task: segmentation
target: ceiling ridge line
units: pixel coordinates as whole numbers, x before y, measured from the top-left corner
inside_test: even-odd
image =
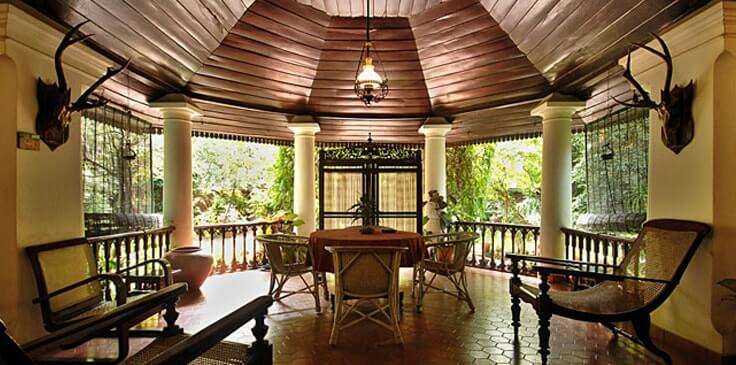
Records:
[[[523,51],[512,37],[510,33],[503,28],[502,22],[495,18],[491,10],[486,8],[481,1],[481,6],[486,9],[488,15],[497,25],[506,36],[514,45],[519,52],[523,55],[526,60],[533,68],[537,70],[541,77],[545,79],[547,83],[550,87],[554,87],[550,80],[545,77],[543,70],[540,70],[537,65],[532,62],[527,53]],[[530,33],[539,26],[543,22],[539,22],[527,33]],[[510,7],[508,12],[504,15],[504,19],[516,4],[516,1],[513,6]],[[537,43],[540,43],[550,35],[548,34]],[[564,18],[566,19],[575,11],[573,10]],[[557,0],[556,4],[553,8],[560,4],[560,0]],[[533,6],[533,5],[527,10],[527,14]],[[492,8],[493,9],[498,2],[496,2]],[[519,24],[523,18],[523,17],[519,19]],[[535,0],[535,5],[537,2]],[[514,27],[518,26],[518,24]]]
[[[671,2],[665,7],[661,9],[647,18],[641,23],[621,36],[603,49],[595,54],[591,59],[606,53],[610,49],[614,47],[618,43],[625,39],[635,32],[640,28],[644,27],[644,25],[649,23],[655,19],[661,14],[665,12],[674,6],[681,3],[681,1],[677,0]],[[586,61],[564,72],[558,79],[562,79],[568,76],[574,71],[583,67],[589,63]],[[685,16],[682,14],[670,22],[673,23]],[[591,75],[594,77],[606,70],[598,72],[596,75]],[[622,16],[615,21],[618,22],[624,17]],[[640,1],[644,2],[647,0],[642,0]],[[598,32],[600,35],[602,32]]]
[[[231,9],[227,6],[225,6],[236,18],[235,22],[227,29],[223,26],[224,36],[222,39],[218,39],[214,34],[210,33],[219,43],[217,47],[210,51],[208,55],[203,62],[201,62],[199,66],[192,74],[188,80],[184,80],[186,81],[182,89],[186,89],[189,83],[194,76],[201,70],[204,65],[212,56],[217,49],[221,47],[225,39],[231,34],[232,28],[234,28],[242,18],[250,9],[250,8],[255,2],[260,0],[254,0],[249,4],[241,1],[244,7],[242,14],[238,15],[233,13]],[[223,24],[218,17],[213,14],[209,7],[204,6],[213,18],[217,19],[222,26]],[[185,5],[184,8],[191,16],[191,14]],[[209,34],[209,31],[205,26],[204,28]]]

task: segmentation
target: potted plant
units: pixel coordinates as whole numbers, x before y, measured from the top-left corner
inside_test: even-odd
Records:
[[[375,232],[371,224],[373,216],[374,208],[374,204],[368,195],[363,195],[356,204],[347,209],[353,213],[353,222],[360,220],[362,225],[360,232],[364,234],[369,234]]]

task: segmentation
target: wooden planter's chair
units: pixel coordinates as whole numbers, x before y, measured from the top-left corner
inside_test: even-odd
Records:
[[[341,331],[363,321],[368,320],[392,332],[393,338],[391,342],[399,344],[403,342],[399,325],[399,272],[402,253],[408,249],[404,247],[371,246],[327,246],[327,250],[332,253],[335,273],[335,307],[333,325],[329,343],[336,346]],[[364,303],[369,303],[373,305],[373,309],[369,312],[364,311]],[[351,316],[354,312],[358,317]]]
[[[467,256],[471,249],[473,244],[479,237],[478,233],[470,232],[456,232],[445,234],[424,236],[425,251],[422,258],[417,265],[414,284],[418,287],[418,299],[416,307],[417,312],[421,312],[424,297],[431,289],[448,294],[466,302],[471,312],[475,312],[475,308],[467,288],[467,280],[465,272],[465,267]],[[447,278],[454,287],[455,291],[449,291],[434,285],[437,275]],[[433,275],[427,283],[426,276],[428,272]]]
[[[549,355],[550,319],[552,315],[602,324],[611,329],[616,335],[621,334],[640,344],[669,363],[671,359],[669,355],[657,347],[650,338],[650,313],[659,307],[675,289],[699,245],[710,230],[709,226],[699,222],[665,219],[647,221],[637,238],[619,266],[512,254],[505,256],[511,259],[513,276],[510,282],[510,292],[512,299],[512,323],[516,339],[520,325],[520,299],[533,305],[539,317],[539,337],[541,358],[545,364]],[[598,281],[597,285],[578,291],[550,291],[549,275],[557,275],[589,278]],[[541,280],[538,287],[521,283],[519,261],[534,262],[533,271],[537,272]],[[632,335],[612,325],[612,322],[631,321],[636,334]]]
[[[319,275],[315,272],[312,264],[314,260],[308,237],[285,234],[261,235],[257,238],[264,246],[270,266],[271,274],[269,293],[277,301],[295,294],[310,294],[314,297],[316,311],[320,313],[319,283],[320,285]],[[305,284],[300,290],[285,290],[284,286],[289,279],[297,276]],[[311,273],[313,284],[308,283],[304,276]]]
[[[274,300],[268,296],[262,296],[252,301],[209,326],[193,335],[180,334],[156,339],[140,351],[127,358],[127,350],[115,359],[82,359],[75,361],[62,356],[51,357],[50,352],[77,346],[93,338],[103,335],[111,329],[128,323],[137,314],[143,313],[148,305],[138,301],[126,304],[97,318],[89,318],[21,346],[7,332],[5,326],[0,319],[0,364],[24,365],[43,364],[70,364],[121,363],[133,365],[196,364],[210,364],[214,365],[229,364],[272,364],[272,346],[264,338],[268,329],[264,321],[267,312]],[[255,323],[252,332],[257,339],[250,346],[232,342],[220,342],[226,337],[253,319]],[[163,292],[175,291],[175,287],[167,287],[152,295],[161,296]]]
[[[155,259],[143,261],[136,265],[125,268],[120,268],[115,272],[102,273],[98,271],[97,259],[92,247],[85,238],[81,238],[28,247],[26,251],[30,259],[39,296],[33,300],[33,304],[40,304],[44,326],[48,331],[52,332],[89,318],[94,318],[130,302],[142,300],[152,306],[145,306],[150,310],[142,315],[134,325],[165,309],[164,318],[168,325],[164,330],[165,334],[178,334],[181,330],[175,323],[178,316],[175,307],[179,295],[186,292],[186,284],[172,284],[170,266],[165,260]],[[174,287],[164,292],[170,294],[151,296],[156,290],[130,290],[126,277],[138,268],[146,269],[151,265],[157,265],[161,270],[165,288]],[[132,330],[129,335],[140,336],[159,336],[163,332],[158,330]],[[105,299],[105,288],[101,282],[107,282],[114,286],[114,301]]]

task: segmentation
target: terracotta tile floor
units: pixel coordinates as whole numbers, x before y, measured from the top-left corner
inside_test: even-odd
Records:
[[[306,295],[292,296],[272,306],[267,322],[270,328],[267,338],[274,344],[274,359],[276,364],[346,364],[350,365],[371,364],[538,364],[536,316],[531,307],[522,303],[522,325],[519,345],[513,344],[507,274],[471,269],[468,278],[469,288],[478,310],[472,315],[461,301],[443,294],[430,294],[426,297],[423,314],[415,314],[410,295],[411,270],[402,270],[402,288],[406,296],[401,327],[405,343],[403,347],[394,345],[376,346],[372,344],[389,337],[388,332],[366,321],[342,333],[340,345],[334,347],[328,346],[332,317],[328,302],[323,300],[323,314],[316,315],[312,298]],[[609,331],[600,326],[553,317],[550,364],[657,364],[662,362],[649,354],[642,348],[623,338],[615,340]],[[189,294],[180,302],[181,316],[178,322],[190,333],[194,333],[250,300],[267,292],[268,272],[248,271],[210,277],[203,287],[201,294]],[[253,341],[249,324],[230,335],[229,340],[247,343]],[[673,355],[676,364],[698,363],[698,359],[693,359],[675,349],[664,348]],[[112,350],[110,346],[94,345],[85,350],[97,353]],[[145,340],[135,339],[134,349],[145,345]]]

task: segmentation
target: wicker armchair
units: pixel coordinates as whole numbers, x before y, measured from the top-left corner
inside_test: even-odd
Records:
[[[271,234],[267,235],[261,235],[257,238],[264,246],[271,270],[271,276],[269,294],[273,296],[276,301],[297,294],[309,294],[314,297],[316,312],[320,312],[319,286],[320,282],[319,276],[314,270],[312,265],[314,258],[310,249],[307,237],[285,234]],[[284,286],[289,279],[294,277],[300,278],[304,285],[300,290],[284,290]],[[313,281],[311,285],[305,280],[304,275],[311,273]]]
[[[600,323],[611,329],[616,335],[620,334],[638,343],[670,363],[671,357],[655,345],[649,335],[650,313],[659,307],[675,289],[699,245],[711,229],[704,223],[678,220],[660,219],[646,222],[642,230],[619,266],[512,254],[506,254],[512,262],[513,276],[510,283],[510,292],[512,299],[512,323],[516,339],[520,325],[520,299],[533,305],[539,317],[539,336],[541,360],[546,363],[549,353],[550,319],[553,314],[573,319]],[[556,275],[591,278],[599,282],[595,286],[578,291],[550,291],[549,275]],[[541,281],[537,286],[523,284],[519,276],[519,261],[529,261],[537,264],[532,269],[539,274]],[[631,321],[636,334],[632,335],[612,325],[612,322]]]
[[[472,232],[455,232],[453,233],[427,236],[424,237],[426,250],[416,268],[415,280],[414,285],[418,287],[418,300],[416,306],[417,312],[421,312],[424,297],[431,289],[451,295],[466,302],[472,313],[476,310],[467,289],[467,281],[465,273],[465,265],[467,256],[479,234]],[[453,285],[456,291],[452,292],[433,285],[437,276],[446,277]],[[426,272],[432,273],[432,278],[427,283],[426,278]]]
[[[393,337],[391,342],[399,344],[403,343],[399,324],[399,270],[402,253],[408,249],[404,247],[369,246],[330,246],[325,248],[332,253],[335,273],[335,285],[336,307],[334,313],[333,326],[329,342],[332,346],[337,344],[341,331],[364,320],[369,320],[392,332]],[[362,303],[372,303],[376,308],[367,313],[362,310]],[[356,313],[359,317],[355,319],[349,318],[350,313]],[[349,305],[345,305],[348,300],[355,302]],[[387,301],[382,303],[384,297]]]

